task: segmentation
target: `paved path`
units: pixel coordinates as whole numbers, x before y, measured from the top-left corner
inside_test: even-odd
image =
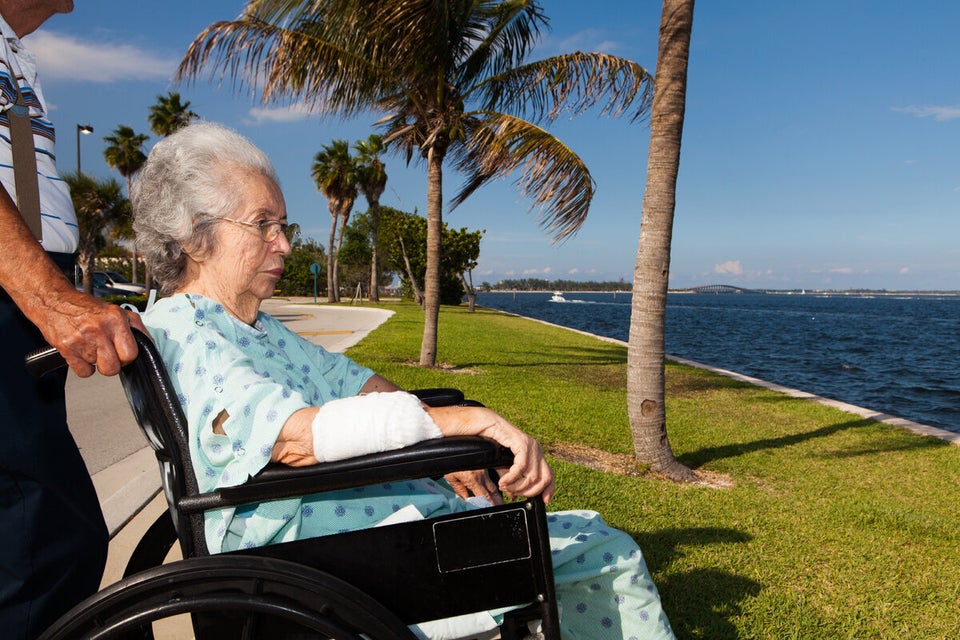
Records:
[[[160,487],[158,468],[153,453],[135,422],[118,378],[95,375],[83,380],[71,373],[66,386],[68,416],[71,429],[94,481],[111,535],[116,534],[111,544],[104,584],[110,584],[118,579],[135,543],[153,520],[166,507],[162,497],[157,495]],[[265,302],[262,309],[281,320],[292,330],[330,351],[341,352],[354,345],[394,313],[384,309],[311,304],[313,299],[273,299]]]

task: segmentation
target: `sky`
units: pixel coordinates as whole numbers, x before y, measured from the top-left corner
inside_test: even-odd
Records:
[[[956,40],[960,3],[937,0],[841,0],[700,2],[695,7],[670,274],[671,288],[718,284],[774,289],[960,290],[960,41]],[[176,90],[203,119],[224,124],[248,137],[271,157],[281,178],[290,220],[300,224],[305,235],[325,244],[331,223],[326,203],[309,176],[314,154],[335,139],[358,141],[375,132],[376,114],[347,121],[303,112],[292,105],[263,106],[243,90],[202,77],[190,83],[175,83],[172,77],[190,42],[209,24],[238,16],[243,0],[167,0],[160,2],[77,0],[74,13],[54,16],[24,42],[39,58],[42,86],[58,131],[58,163],[62,172],[77,170],[77,124],[92,125],[95,133],[79,138],[81,169],[99,177],[121,177],[103,162],[104,138],[121,124],[150,135],[147,115],[158,96]],[[485,229],[475,283],[525,278],[631,282],[638,248],[649,125],[588,112],[557,121],[549,130],[575,151],[588,166],[598,188],[585,223],[573,238],[554,244],[529,200],[522,198],[510,178],[485,186],[443,219],[453,228]],[[582,50],[623,56],[655,72],[660,3],[649,0],[542,0],[550,25],[530,59]],[[387,155],[388,184],[380,204],[426,215],[426,165]],[[452,198],[463,179],[449,166],[445,172],[444,195]],[[361,197],[354,211],[367,209]]]

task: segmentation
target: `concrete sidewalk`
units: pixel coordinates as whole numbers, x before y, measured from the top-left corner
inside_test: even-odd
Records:
[[[112,538],[102,585],[106,586],[120,579],[130,555],[145,531],[168,506],[160,490],[160,476],[155,456],[149,446],[143,447],[93,474],[93,479]],[[358,342],[392,315],[392,311],[366,307],[350,307],[338,305],[314,305],[312,298],[278,298],[265,301],[261,310],[274,316],[298,334],[332,352],[342,352]],[[119,412],[120,428],[139,431],[130,412]],[[84,432],[83,415],[79,420],[71,413],[71,430]],[[96,431],[102,426],[102,416],[97,416],[97,423],[87,428]],[[116,386],[105,380],[102,385],[112,385],[105,391],[116,395]],[[175,545],[170,560],[179,557],[179,549]],[[180,634],[174,633],[166,637],[174,637]],[[68,412],[72,409],[68,399]]]

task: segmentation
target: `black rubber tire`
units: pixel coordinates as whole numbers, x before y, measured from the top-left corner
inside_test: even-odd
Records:
[[[285,637],[269,627],[264,617],[270,618],[284,628],[286,637],[343,640],[415,640],[415,636],[394,614],[364,593],[343,580],[315,569],[286,561],[269,558],[238,556],[206,556],[166,564],[128,577],[92,596],[66,614],[41,636],[41,640],[101,640],[121,638],[149,639],[153,637],[151,622],[185,613],[209,613],[227,622],[228,629],[219,623],[201,630],[198,640],[226,637],[271,638]]]

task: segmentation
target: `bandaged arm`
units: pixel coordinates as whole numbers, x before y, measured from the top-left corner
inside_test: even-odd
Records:
[[[320,407],[312,423],[314,456],[320,463],[401,448],[425,440],[443,437],[441,432],[416,396],[402,391],[389,392],[376,392],[329,401]]]

